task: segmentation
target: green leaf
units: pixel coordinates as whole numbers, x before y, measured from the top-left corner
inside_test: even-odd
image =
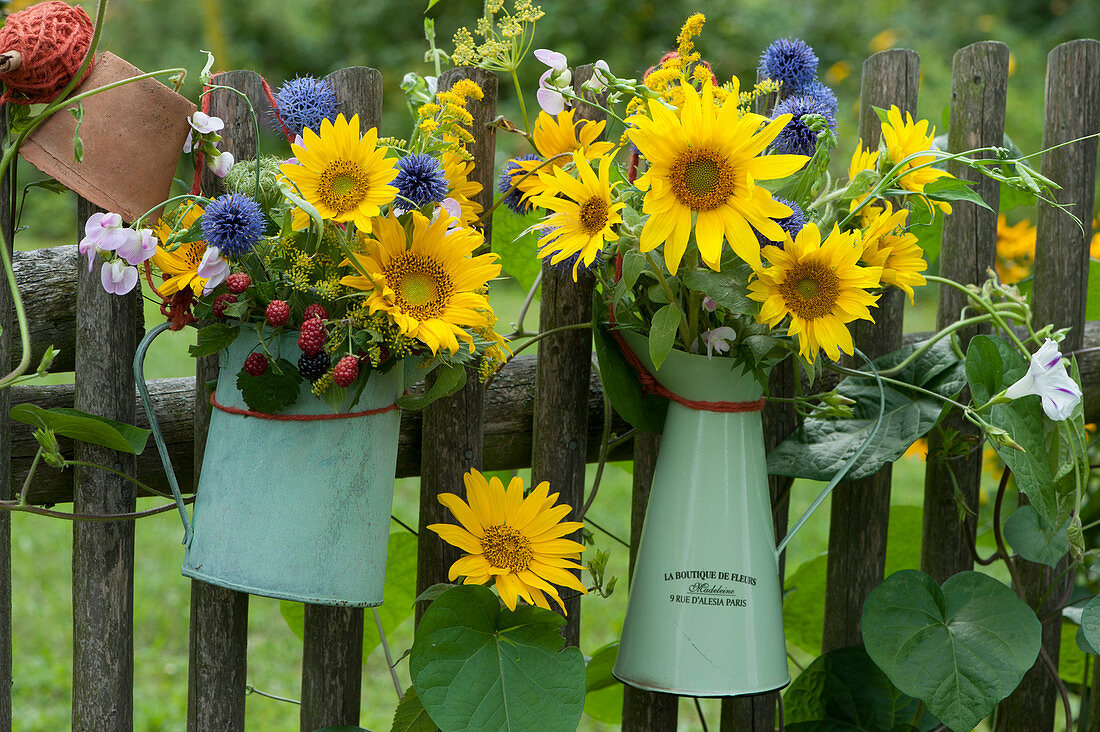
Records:
[[[994,426],[1005,430],[1024,450],[1014,449],[994,442],[992,446],[1012,472],[1018,489],[1026,495],[1042,520],[1049,526],[1060,526],[1058,503],[1054,487],[1054,478],[1047,459],[1047,446],[1044,434],[1044,416],[1039,398],[1032,395],[994,406],[988,412],[988,421]],[[980,334],[972,339],[966,354],[966,374],[975,403],[982,404],[1024,375],[1029,364],[1018,351],[1002,339]]]
[[[500,263],[504,272],[517,280],[524,290],[529,290],[542,268],[542,262],[537,255],[537,233],[528,230],[540,221],[541,217],[535,211],[523,216],[517,214],[505,205],[500,205],[493,214],[491,251],[500,257]]]
[[[845,462],[871,435],[880,407],[879,390],[874,378],[847,377],[838,385],[838,393],[854,401],[852,419],[831,419],[807,418],[800,427],[768,455],[768,471],[773,474],[828,481],[842,468]],[[855,480],[874,474],[884,465],[900,458],[912,443],[932,429],[942,414],[943,401],[908,389],[884,385],[885,410],[880,428],[858,462],[846,475],[846,480]],[[950,398],[956,397],[965,384],[962,364],[945,340],[941,340],[892,378]],[[876,366],[880,371],[899,364],[920,345],[912,344],[875,360]]]
[[[872,105],[871,107],[879,119],[882,124],[887,124],[889,120],[888,119],[888,110]]]
[[[609,724],[620,724],[622,720],[623,684],[614,677],[611,672],[617,659],[619,643],[615,641],[598,649],[587,663],[585,672],[586,680],[586,692],[584,708],[585,713],[597,720]]]
[[[1041,625],[1030,608],[1008,587],[991,577],[975,572],[962,572],[948,579],[940,589],[929,575],[911,569],[894,574],[872,591],[865,602],[861,625],[867,653],[902,692],[923,700],[928,709],[951,729],[970,730],[1017,687],[1027,670],[1034,664],[1041,643]]]
[[[681,312],[679,306],[674,303],[669,303],[658,310],[653,317],[650,332],[649,351],[655,369],[658,371],[672,349],[681,318]]]
[[[919,701],[899,691],[871,660],[861,645],[829,651],[819,657],[799,675],[783,694],[786,728],[792,732],[819,730],[889,732],[898,725],[910,723],[915,718]]]
[[[395,711],[391,732],[437,732],[437,726],[424,709],[414,687],[409,687],[405,692]]]
[[[711,270],[688,270],[683,277],[684,285],[688,288],[702,293],[713,300],[721,307],[732,313],[745,314],[753,312],[758,308],[758,304],[748,298],[746,284],[751,273],[751,267],[743,262],[741,266],[726,268],[721,272],[715,272]]]
[[[943,177],[924,185],[923,193],[929,198],[938,201],[966,201],[982,207],[988,210],[993,210],[970,186],[974,185],[973,182],[951,177]]]
[[[603,323],[607,313],[606,304],[598,292],[594,294],[593,311],[593,342],[597,358],[600,381],[616,412],[635,428],[658,435],[663,431],[663,425],[668,403],[667,399],[644,392],[640,385],[637,373],[629,363]]]
[[[397,405],[403,410],[417,410],[422,409],[438,399],[454,393],[466,385],[467,375],[465,367],[461,365],[442,364],[435,369],[436,376],[425,393],[417,395],[410,394],[400,397],[397,401]]]
[[[220,323],[216,323],[201,328],[198,332],[197,345],[189,346],[189,355],[195,358],[212,355],[225,349],[235,341],[239,334],[240,330],[239,326],[231,326]],[[241,306],[245,303],[236,303]]]
[[[1072,518],[1067,518],[1061,527],[1056,530],[1051,528],[1040,519],[1039,515],[1033,506],[1027,505],[1018,508],[1005,522],[1003,530],[1005,538],[1016,552],[1028,561],[1045,564],[1055,568],[1069,550],[1068,528]]]
[[[248,407],[252,410],[268,414],[276,414],[296,402],[299,396],[302,379],[299,375],[297,368],[286,359],[277,359],[262,376],[251,376],[242,369],[237,376],[236,385]]]
[[[464,585],[450,589],[430,606],[419,623],[410,657],[410,674],[424,707],[444,732],[455,730],[539,730],[543,732],[571,732],[576,729],[583,712],[585,685],[584,660],[578,648],[563,648],[564,641],[559,630],[565,618],[542,608],[521,605],[514,611],[503,609],[497,596],[484,586]]]
[[[58,435],[88,443],[98,445],[127,454],[141,454],[152,431],[69,408],[58,408],[44,409],[33,404],[19,404],[9,411],[12,420],[40,428],[51,430]]]
[[[1100,648],[1100,596],[1096,596],[1091,599],[1082,612],[1081,621],[1081,628],[1084,638],[1092,648]]]
[[[646,264],[646,257],[638,249],[628,248],[623,256],[622,276],[620,282],[626,291],[633,288]]]
[[[1059,676],[1068,683],[1077,684],[1082,683],[1086,664],[1091,666],[1091,662],[1087,655],[1087,650],[1083,653],[1076,643],[1076,636],[1080,629],[1075,623],[1062,619],[1060,630],[1060,645],[1058,661]]]

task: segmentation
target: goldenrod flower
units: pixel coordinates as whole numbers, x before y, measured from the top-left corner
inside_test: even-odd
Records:
[[[689,85],[684,85],[685,100],[679,116],[657,101],[649,101],[649,115],[639,114],[628,118],[628,135],[651,166],[636,182],[637,188],[646,191],[642,210],[649,216],[641,234],[640,251],[648,252],[663,244],[666,265],[671,273],[677,272],[693,230],[703,262],[718,271],[724,238],[735,253],[755,268],[761,267],[760,249],[753,227],[771,241],[782,241],[786,235],[773,219],[790,216],[791,208],[773,200],[770,192],[755,182],[786,177],[801,168],[809,158],[801,155],[760,155],[792,118],[783,114],[760,129],[765,117],[739,112],[736,95],[720,107],[714,104],[714,87],[707,83],[701,94]]]
[[[354,255],[369,277],[356,274],[343,277],[339,283],[354,289],[372,291],[367,301],[371,314],[381,311],[388,313],[403,335],[420,340],[435,354],[442,347],[454,354],[459,348],[458,338],[465,341],[473,352],[473,340],[467,329],[485,327],[492,310],[485,295],[478,291],[491,279],[500,274],[501,267],[495,254],[471,255],[484,242],[481,234],[470,228],[458,228],[448,233],[452,219],[442,211],[434,222],[414,210],[410,237],[395,216],[374,219],[372,235],[361,242],[365,253]]]
[[[884,202],[885,208],[867,207],[862,237],[863,254],[861,258],[864,264],[882,267],[881,284],[897,286],[909,295],[911,303],[915,300],[913,287],[925,285],[926,280],[920,273],[928,268],[916,236],[903,230],[909,213],[905,208],[893,213],[891,203]]]
[[[1013,226],[1008,225],[1004,214],[998,214],[995,270],[1000,281],[1006,284],[1013,284],[1021,281],[1029,275],[1035,258],[1037,230],[1026,218]]]
[[[625,204],[611,202],[613,186],[608,177],[613,155],[606,155],[600,161],[598,174],[593,171],[581,152],[572,153],[577,178],[561,169],[555,169],[552,174],[539,173],[546,192],[532,199],[534,204],[553,212],[543,223],[545,233],[539,240],[539,258],[550,257],[550,263],[555,264],[579,254],[572,268],[573,278],[576,282],[578,268],[582,262],[586,269],[592,264],[606,241],[615,241],[619,238],[612,228],[622,221],[620,212]]]
[[[162,218],[157,224],[155,232],[160,242],[151,260],[152,265],[170,277],[158,287],[158,292],[166,297],[190,286],[196,296],[202,296],[208,278],[198,277],[197,272],[207,248],[205,241],[201,240],[180,244],[172,251],[167,250],[169,238],[174,231],[187,231],[205,211],[198,204],[186,203],[176,210],[182,210],[182,218],[174,225]]]
[[[893,105],[887,113],[887,121],[881,124],[882,136],[890,162],[888,169],[910,156],[920,152],[933,149],[935,128],[929,130],[929,122],[925,119],[915,123],[907,111],[903,122],[899,108]],[[931,155],[917,157],[907,162],[901,169],[897,183],[900,188],[917,193],[923,192],[925,185],[941,178],[952,177],[948,172],[930,166],[912,170],[917,166],[933,162],[936,158]],[[946,215],[951,213],[951,206],[945,202],[935,202]]]
[[[538,168],[540,174],[549,172],[567,165],[569,161],[565,156],[539,168],[542,163],[564,153],[579,151],[588,159],[593,160],[609,153],[614,147],[613,143],[596,141],[606,125],[605,121],[596,122],[586,121],[574,122],[574,110],[570,109],[553,116],[540,111],[534,126],[533,141],[542,160],[530,160],[512,159],[516,164],[516,170],[513,174],[513,179],[517,180],[527,173]],[[524,199],[547,192],[538,174],[531,174],[517,184],[517,189],[521,191]]]
[[[393,202],[398,190],[389,183],[397,176],[396,159],[386,159],[387,148],[377,146],[377,128],[372,128],[360,137],[358,115],[353,116],[349,122],[341,113],[334,122],[323,120],[318,134],[307,128],[303,132],[304,147],[293,143],[292,149],[299,164],[284,163],[279,168],[298,188],[303,198],[317,209],[322,218],[339,222],[352,221],[360,231],[370,232],[371,218],[380,215],[380,207]],[[308,215],[297,209],[294,224],[296,229],[308,226]]]
[[[465,584],[483,584],[494,578],[499,596],[511,611],[515,609],[520,597],[530,604],[549,609],[548,597],[554,600],[564,612],[565,608],[554,583],[587,594],[586,588],[570,570],[582,570],[575,560],[585,548],[582,544],[563,537],[583,527],[583,523],[561,521],[573,508],[566,504],[554,505],[560,494],[549,494],[549,482],[541,482],[525,499],[522,478],[513,477],[506,490],[498,477],[487,480],[478,470],[472,470],[464,476],[468,503],[456,495],[447,493],[439,495],[439,501],[450,510],[461,525],[434,524],[427,527],[447,542],[467,553],[450,567],[448,576],[451,581],[463,575]]]
[[[858,319],[873,320],[868,308],[876,303],[879,296],[868,291],[879,286],[882,268],[877,266],[859,266],[858,261],[862,252],[858,232],[841,232],[836,227],[823,243],[816,225],[808,222],[793,241],[788,240],[783,249],[773,246],[764,247],[763,254],[771,266],[756,270],[756,279],[749,284],[749,297],[763,304],[758,319],[773,329],[790,315],[789,335],[798,337],[800,355],[812,363],[820,349],[832,360],[839,360],[841,352],[852,354],[854,345],[846,324]]]

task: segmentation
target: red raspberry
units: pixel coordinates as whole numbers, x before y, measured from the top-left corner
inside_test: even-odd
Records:
[[[225,312],[226,308],[229,304],[237,302],[237,298],[235,294],[224,293],[216,296],[212,306],[212,311],[215,318],[221,320],[225,318]]]
[[[298,340],[298,347],[305,355],[314,355],[320,352],[326,339],[326,333],[324,322],[318,318],[311,318],[303,322]]]
[[[229,274],[226,280],[227,289],[230,293],[239,294],[244,293],[251,284],[251,280],[248,274],[241,272]]]
[[[265,355],[258,353],[251,353],[245,360],[244,365],[244,369],[246,373],[252,376],[261,376],[266,372],[268,365],[268,360]]]
[[[311,319],[318,318],[322,320],[328,320],[328,315],[323,306],[318,303],[312,303],[305,307],[303,318],[303,322],[309,321]]]
[[[347,387],[353,383],[358,375],[359,366],[357,357],[353,355],[346,355],[335,366],[333,372],[333,380],[338,386]]]
[[[285,301],[277,300],[272,300],[268,305],[265,312],[267,322],[274,327],[279,327],[285,325],[289,317],[289,306]]]

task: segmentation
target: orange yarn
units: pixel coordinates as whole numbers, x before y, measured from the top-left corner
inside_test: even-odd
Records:
[[[70,82],[82,63],[90,45],[94,27],[87,13],[79,6],[73,7],[60,0],[49,0],[10,15],[0,32],[0,52],[17,51],[21,56],[21,67],[0,76],[6,87],[0,103],[10,102],[23,105],[50,102],[64,86]]]

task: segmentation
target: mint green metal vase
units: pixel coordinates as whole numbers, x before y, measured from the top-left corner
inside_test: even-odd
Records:
[[[213,409],[182,571],[186,576],[231,589],[264,596],[326,605],[371,606],[381,604],[401,413],[396,409],[373,415],[314,421],[276,421]],[[248,410],[234,382],[244,360],[256,345],[256,335],[245,331],[229,349],[222,351],[216,401],[226,407]],[[403,369],[399,365],[384,374],[372,373],[352,413],[391,406],[403,391]],[[295,415],[332,414],[332,409],[309,393],[310,382],[303,382],[298,401],[283,413]],[[299,355],[294,334],[287,333],[280,344],[282,357],[295,363]]]
[[[782,688],[789,683],[778,571],[760,411],[726,413],[694,409],[670,400],[633,576],[614,677],[637,688],[680,695],[704,697],[755,694]],[[659,371],[654,371],[645,337],[623,332],[631,348],[666,389],[691,401],[746,402],[761,399],[762,387],[729,359],[673,350]]]

